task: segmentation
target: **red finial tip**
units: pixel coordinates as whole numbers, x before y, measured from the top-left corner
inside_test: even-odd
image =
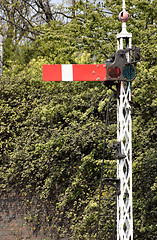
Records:
[[[122,22],[127,22],[128,21],[130,16],[128,12],[124,10],[125,11],[121,11],[119,15],[119,20]]]

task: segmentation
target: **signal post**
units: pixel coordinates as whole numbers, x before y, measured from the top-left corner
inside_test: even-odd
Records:
[[[117,197],[117,240],[133,240],[133,220],[132,197],[132,130],[131,107],[131,82],[125,82],[127,83],[120,82],[119,91],[119,95],[117,99],[117,140],[120,144],[121,152],[124,156],[123,158],[117,160],[117,178],[120,179],[120,193]],[[128,65],[127,65],[130,70],[130,78],[134,78],[136,74],[136,70],[132,68],[132,65],[130,65],[131,60],[130,51],[127,52],[127,49],[131,49],[132,34],[127,32],[126,27],[126,23],[130,15],[125,11],[125,1],[123,0],[123,5],[122,12],[119,14],[119,18],[122,22],[122,31],[117,36],[117,50],[121,49],[126,50],[126,58]]]

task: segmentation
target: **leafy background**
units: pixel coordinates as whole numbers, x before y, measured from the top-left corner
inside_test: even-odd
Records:
[[[98,207],[100,176],[102,159],[106,109],[108,100],[112,92],[99,82],[42,82],[42,65],[48,63],[55,64],[72,63],[103,63],[110,54],[116,51],[116,33],[121,32],[121,23],[116,19],[121,9],[121,0],[104,1],[105,7],[113,12],[112,16],[105,14],[100,7],[96,9],[91,3],[85,5],[80,1],[76,1],[74,8],[59,8],[66,14],[76,11],[76,15],[69,22],[63,21],[60,17],[43,24],[37,24],[32,28],[40,32],[33,41],[29,39],[29,32],[22,41],[16,35],[16,28],[11,28],[9,23],[0,29],[4,37],[4,71],[0,81],[0,165],[0,183],[1,195],[9,195],[14,194],[23,199],[24,204],[31,208],[32,200],[37,198],[38,206],[35,212],[29,211],[25,218],[28,226],[32,226],[32,230],[38,234],[41,229],[45,229],[45,238],[50,239],[61,239],[65,237],[81,240],[86,239],[95,239]],[[157,74],[156,57],[156,15],[157,9],[155,1],[141,0],[130,0],[125,2],[131,17],[127,24],[128,32],[133,32],[133,43],[141,48],[141,54],[146,59],[137,64],[137,77],[132,83],[133,152],[133,204],[134,226],[134,239],[156,240],[157,236],[157,227],[156,223],[157,213],[157,154],[156,150],[157,120],[157,83],[156,78]],[[99,239],[113,239],[113,234],[115,211],[115,189],[104,182],[102,194],[104,199],[101,205],[101,214],[99,230]],[[111,149],[111,144],[116,138],[116,99],[113,98],[109,112],[109,122],[107,134],[107,147],[105,159],[104,177],[116,177],[116,161],[115,156]]]

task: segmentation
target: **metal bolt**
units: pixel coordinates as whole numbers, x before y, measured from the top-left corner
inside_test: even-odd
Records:
[[[95,71],[91,72],[94,74],[95,74]]]
[[[97,68],[99,68],[99,65],[97,65]]]
[[[97,80],[97,81],[101,79],[99,77],[95,79]]]

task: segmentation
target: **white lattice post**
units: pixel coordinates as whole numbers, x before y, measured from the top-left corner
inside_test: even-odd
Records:
[[[130,106],[131,98],[131,88],[130,83],[125,83],[125,86],[121,81],[119,88],[119,96],[117,102],[117,139],[121,144],[121,153],[125,155],[125,158],[119,159],[117,163],[117,178],[120,179],[120,195],[117,196],[117,240],[133,240],[133,221],[132,198],[132,133],[131,110],[131,104]],[[120,49],[131,48],[131,44],[132,34],[127,32],[126,27],[126,21],[128,20],[129,16],[125,9],[125,1],[123,0],[123,6],[122,11],[119,16],[119,17],[122,22],[122,31],[117,36],[117,42],[118,50]],[[130,62],[130,57],[128,52],[127,55],[127,61]]]

